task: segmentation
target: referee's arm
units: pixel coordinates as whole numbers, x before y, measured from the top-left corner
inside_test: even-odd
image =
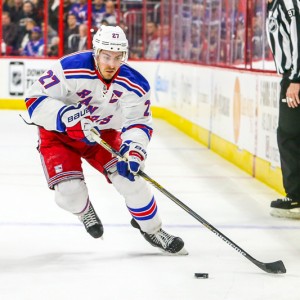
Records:
[[[300,83],[300,4],[296,4],[293,9],[288,10],[288,14],[290,18],[290,37],[292,45],[291,44],[292,49],[291,53],[292,55],[292,67],[291,74],[289,78],[291,79],[291,82],[295,82]]]
[[[291,101],[287,101],[288,106],[292,108],[298,107],[300,104],[300,99],[299,95],[300,91],[300,25],[299,27],[300,21],[300,4],[296,3],[293,9],[291,9],[287,12],[290,18],[290,34],[291,44],[292,50],[291,48],[292,62],[291,73],[289,77],[291,82],[287,90],[286,95],[286,99],[288,99]]]

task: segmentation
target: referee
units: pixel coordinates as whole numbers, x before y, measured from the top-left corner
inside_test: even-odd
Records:
[[[267,10],[266,27],[269,45],[273,54],[275,64],[278,73],[282,75],[280,92],[279,117],[277,132],[277,140],[280,156],[283,184],[286,194],[285,198],[276,200],[271,202],[271,215],[277,217],[283,217],[296,219],[300,219],[300,0],[267,0]]]
[[[267,0],[267,9],[266,28],[268,40],[274,59],[277,71],[282,76],[280,93],[279,116],[279,121],[277,131],[277,139],[280,156],[283,184],[286,194],[285,198],[276,200],[271,202],[271,216],[300,219],[300,94],[299,96],[300,88],[300,0]]]

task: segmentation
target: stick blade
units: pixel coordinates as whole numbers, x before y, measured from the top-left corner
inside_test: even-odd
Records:
[[[281,260],[270,263],[259,263],[257,266],[261,268],[263,270],[268,273],[278,274],[282,274],[286,273],[286,269],[282,261]]]

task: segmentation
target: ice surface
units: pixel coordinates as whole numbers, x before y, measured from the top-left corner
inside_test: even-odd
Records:
[[[54,194],[47,187],[37,150],[37,134],[35,126],[26,126],[19,116],[20,111],[9,111],[1,110],[0,115],[0,189],[1,193],[0,226],[0,300],[78,300],[92,299],[115,300],[197,300],[299,300],[300,265],[299,252],[300,222],[274,218],[269,215],[269,202],[280,195],[161,120],[154,119],[155,129],[153,139],[148,150],[147,166],[145,172],[192,209],[259,261],[270,262],[282,259],[287,269],[287,275],[271,275],[262,271],[206,228],[169,199],[154,189],[165,230],[183,238],[190,255],[183,257],[163,255],[160,251],[150,246],[137,231],[130,226],[130,217],[123,200],[103,176],[84,163],[85,174],[91,200],[105,227],[104,240],[95,240],[90,237],[76,217],[60,209],[53,201]],[[209,279],[198,279],[193,276],[197,273],[209,273]]]

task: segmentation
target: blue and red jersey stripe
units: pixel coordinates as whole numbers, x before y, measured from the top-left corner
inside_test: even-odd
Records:
[[[139,85],[134,83],[127,78],[119,75],[119,77],[118,75],[114,81],[114,82],[119,84],[124,87],[128,90],[132,91],[137,94],[137,95],[141,97],[146,94],[146,91]]]
[[[133,128],[137,128],[142,130],[143,131],[144,131],[147,136],[150,142],[152,136],[153,130],[152,128],[146,125],[140,124],[134,124],[126,128],[122,128],[122,133],[124,133],[124,132]]]
[[[30,117],[32,116],[33,112],[36,108],[42,101],[48,97],[49,96],[41,96],[39,97],[26,98],[25,100],[25,103]]]
[[[64,74],[66,79],[79,78],[92,79],[96,79],[98,78],[95,70],[87,69],[66,69],[68,70],[64,70]]]

